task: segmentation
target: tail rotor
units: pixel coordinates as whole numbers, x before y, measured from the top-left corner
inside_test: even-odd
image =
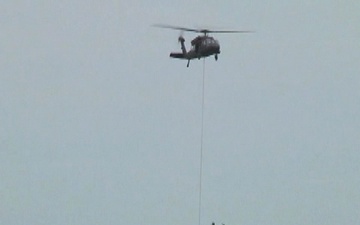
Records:
[[[184,36],[183,38],[184,31],[180,31],[178,39],[178,43],[184,43],[185,41]]]

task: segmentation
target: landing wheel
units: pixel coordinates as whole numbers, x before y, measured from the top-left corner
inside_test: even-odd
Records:
[[[217,62],[218,58],[218,55],[216,53],[215,55],[215,59]]]

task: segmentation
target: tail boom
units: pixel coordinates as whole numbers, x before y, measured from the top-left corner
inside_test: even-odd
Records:
[[[182,59],[186,59],[185,55],[183,54],[185,53],[170,53],[170,57],[173,58]]]

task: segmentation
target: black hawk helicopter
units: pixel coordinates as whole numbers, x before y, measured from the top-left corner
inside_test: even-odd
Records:
[[[172,26],[168,25],[156,24],[155,27],[165,28],[178,30],[199,33],[203,34],[198,36],[191,41],[191,49],[188,51],[186,51],[185,43],[185,39],[181,34],[178,39],[180,43],[182,52],[171,52],[169,57],[188,60],[187,67],[189,67],[190,60],[198,58],[198,59],[203,58],[214,55],[216,61],[218,58],[218,54],[220,54],[220,46],[219,42],[212,37],[207,35],[210,33],[251,33],[254,31],[246,31],[224,30],[218,30],[198,29],[194,29],[182,27]]]

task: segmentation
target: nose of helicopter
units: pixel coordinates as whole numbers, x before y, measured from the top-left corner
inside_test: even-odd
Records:
[[[215,53],[220,53],[220,46],[218,42],[216,40],[216,44],[215,42],[211,47],[211,50]]]
[[[220,45],[217,43],[212,43],[206,47],[202,53],[202,55],[206,57],[212,55],[216,54],[214,55],[216,55],[220,53]]]

